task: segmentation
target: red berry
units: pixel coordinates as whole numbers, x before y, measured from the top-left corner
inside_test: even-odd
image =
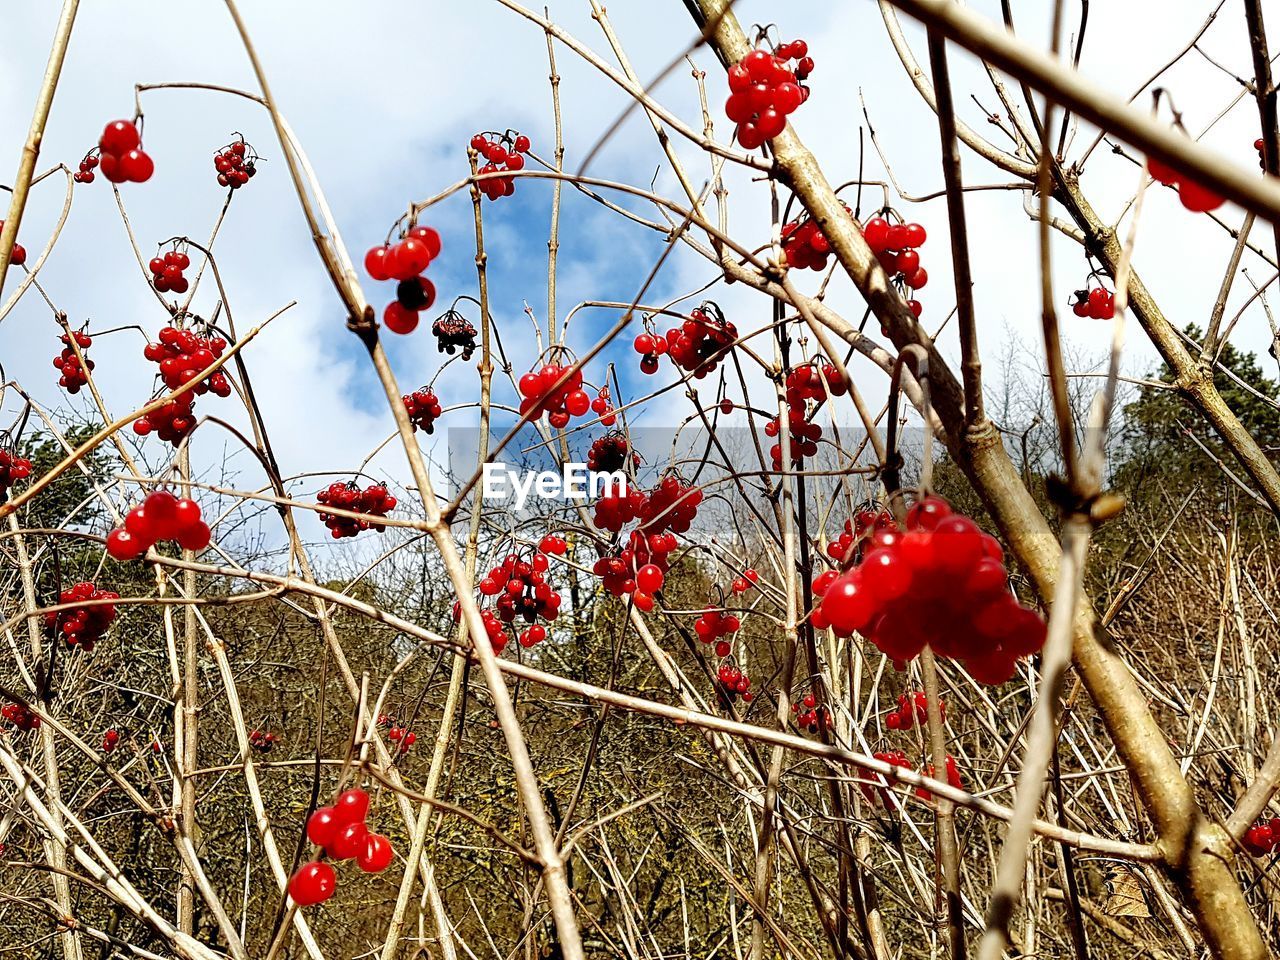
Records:
[[[337,829],[329,845],[325,847],[326,852],[336,860],[344,860],[355,859],[363,851],[368,835],[368,831],[364,821],[360,820],[346,824]]]
[[[367,836],[364,848],[357,857],[357,864],[361,870],[367,873],[377,873],[383,871],[392,861],[394,854],[394,849],[388,838],[378,834],[371,834]]]
[[[154,162],[148,154],[139,149],[132,149],[119,157],[119,174],[126,180],[134,182],[145,182],[150,179],[154,172]]]
[[[331,897],[336,889],[336,875],[331,865],[322,862],[312,861],[302,865],[289,881],[289,894],[299,906],[308,906],[323,902]]]
[[[419,241],[424,245],[431,260],[435,259],[439,254],[442,248],[441,238],[436,230],[428,226],[419,225],[410,229],[406,236]]]
[[[384,311],[383,318],[384,324],[391,332],[399,334],[409,334],[416,328],[419,322],[419,315],[417,311],[407,310],[396,301],[390,301]]]
[[[389,258],[388,269],[392,278],[399,280],[407,280],[423,272],[430,264],[432,256],[428,246],[421,240],[414,237],[407,237],[393,248]]]
[[[325,848],[332,842],[338,827],[334,807],[319,807],[312,813],[307,823],[307,836],[311,843]]]
[[[117,528],[108,535],[106,542],[106,549],[111,558],[121,561],[134,559],[146,552],[148,545],[134,536],[125,529]]]
[[[355,822],[363,822],[367,816],[370,800],[368,793],[361,789],[353,788],[345,791],[336,798],[333,807],[336,822],[343,826]]]
[[[138,147],[140,143],[140,137],[134,122],[126,120],[119,120],[108,123],[98,143],[104,153],[118,155],[122,155]]]
[[[388,245],[372,247],[365,255],[364,264],[367,273],[374,281],[384,281],[390,279],[390,256],[392,248]]]
[[[647,564],[639,569],[636,575],[636,581],[638,589],[646,593],[651,594],[662,588],[665,579],[662,571],[656,564]]]

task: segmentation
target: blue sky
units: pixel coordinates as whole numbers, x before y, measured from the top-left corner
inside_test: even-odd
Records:
[[[541,30],[492,0],[346,3],[279,0],[242,7],[280,106],[302,139],[356,262],[412,200],[432,195],[465,174],[465,143],[477,129],[520,128],[549,156],[552,128],[545,39]],[[217,247],[238,324],[245,329],[293,299],[299,302],[250,349],[250,366],[286,473],[352,468],[391,431],[390,418],[361,346],[349,332],[305,230],[266,113],[246,101],[210,93],[166,90],[145,94],[146,145],[157,161],[156,178],[121,190],[144,255],[170,235],[206,237],[225,194],[214,182],[211,153],[241,130],[267,160],[257,178],[234,199]],[[134,82],[195,80],[254,89],[249,65],[221,2],[84,1],[41,156],[40,169],[62,160],[73,167],[107,120],[132,113]],[[837,183],[857,176],[861,92],[903,188],[920,194],[940,188],[936,131],[887,42],[874,2],[742,2],[737,6],[743,23],[782,18],[786,37],[805,36],[817,61],[812,98],[793,119]],[[96,329],[137,322],[153,333],[165,319],[133,259],[107,183],[78,187],[68,227],[40,279],[57,306]],[[970,195],[980,329],[991,388],[1000,386],[996,360],[1010,343],[1039,357],[1035,232],[1015,192],[995,191]],[[493,313],[520,375],[534,356],[523,305],[545,318],[546,243],[551,191],[546,182],[520,182],[516,196],[485,206]],[[565,190],[558,289],[561,316],[583,299],[631,299],[662,248],[658,237]],[[1223,231],[1183,212],[1171,195],[1151,196],[1139,244],[1137,266],[1178,325],[1205,319],[1231,246]],[[1180,0],[1162,5],[1158,21],[1138,4],[1093,5],[1084,70],[1124,97],[1189,38],[1216,4]],[[5,15],[6,55],[0,62],[0,183],[13,177],[56,17],[56,3],[14,5]],[[59,347],[48,309],[33,289],[0,328],[0,363],[44,405],[88,409],[87,397],[61,396],[49,361]],[[561,45],[558,49],[568,166],[574,167],[627,102],[624,95]],[[679,0],[614,0],[608,12],[641,76],[652,77],[694,33]],[[470,200],[461,192],[426,215],[444,238],[444,253],[430,270],[444,301],[475,292]],[[125,334],[100,339],[91,351],[108,405],[117,415],[150,396],[152,369],[141,357],[142,337]],[[1164,78],[1191,128],[1198,130],[1229,103],[1237,88],[1231,78],[1194,55]],[[662,161],[648,122],[635,113],[594,162],[592,175],[647,185]],[[939,322],[953,304],[943,203],[909,204],[894,200],[898,208],[930,229],[925,320]],[[730,231],[750,247],[767,237],[768,191],[735,169],[729,173]],[[1135,169],[1099,150],[1085,175],[1085,188],[1104,215],[1116,216],[1137,182]],[[428,330],[386,340],[404,390],[429,381],[441,361]],[[1252,165],[1257,112],[1246,97],[1215,128],[1208,141],[1241,164]],[[682,250],[667,264],[647,299],[654,303],[687,293],[713,277],[706,263]],[[21,239],[35,257],[62,205],[62,188],[50,178],[33,193]],[[1247,72],[1247,49],[1238,11],[1229,5],[1203,43],[1215,58]],[[956,52],[953,69],[966,120],[994,136],[965,90],[990,107],[996,100],[973,60]],[[683,64],[655,91],[659,99],[694,128],[702,127],[695,86]],[[574,0],[551,11],[569,31],[613,62],[587,3]],[[712,292],[741,329],[767,319],[769,302],[738,287]],[[1055,269],[1062,304],[1087,273],[1080,251],[1061,241]],[[714,58],[699,50],[719,137],[730,135],[721,113],[723,77]],[[1086,353],[1101,353],[1108,334],[1104,325],[1068,324],[1068,341]],[[455,363],[441,382],[447,403],[475,396],[471,370]],[[676,422],[688,409],[675,391],[642,412],[649,425]],[[573,346],[582,350],[616,315],[596,310],[579,316]],[[1264,351],[1270,334],[1256,309],[1242,320],[1236,343]],[[838,277],[828,291],[831,304],[857,318],[863,312],[855,290]],[[1151,369],[1155,354],[1133,329],[1125,366],[1136,374]],[[613,354],[628,385],[638,384],[630,331]],[[372,471],[395,478],[405,474],[400,453],[392,446],[374,458]],[[884,379],[865,362],[854,361],[859,383],[879,405]],[[1009,179],[967,154],[964,173],[971,184]],[[705,158],[684,142],[679,150],[698,183],[710,173]],[[1021,13],[1021,29],[1043,38],[1044,22]],[[204,400],[201,411],[229,415],[231,402]],[[222,452],[221,439],[200,442],[210,463]],[[663,170],[656,187],[674,200],[679,192]],[[867,177],[884,175],[873,152],[867,150]],[[1251,255],[1245,263],[1258,280],[1269,274]],[[919,59],[925,54],[921,31],[909,25]],[[943,352],[956,355],[953,329],[942,337]],[[379,308],[391,291],[365,288]],[[998,17],[998,3],[982,0],[975,8]],[[1249,284],[1240,281],[1231,303],[1242,303]],[[1093,131],[1081,127],[1074,142],[1087,143]],[[813,290],[818,277],[805,274],[800,287]],[[196,305],[211,308],[211,284]]]

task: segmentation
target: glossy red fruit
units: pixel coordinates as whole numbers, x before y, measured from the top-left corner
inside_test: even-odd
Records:
[[[338,828],[335,811],[331,806],[317,808],[307,821],[307,836],[311,843],[326,848],[333,840]]]
[[[393,333],[402,334],[409,334],[416,328],[419,322],[419,312],[405,309],[396,301],[391,301],[385,308],[383,316],[384,325]]]
[[[119,157],[119,173],[126,180],[139,183],[148,181],[154,173],[154,162],[148,154],[139,149],[132,149]]]
[[[101,160],[100,169],[103,175],[109,182],[117,184],[123,182],[127,179],[122,172],[120,167],[119,158],[115,154],[104,151],[101,155]]]
[[[915,250],[907,249],[898,253],[896,257],[896,264],[898,272],[908,275],[913,274],[920,266],[920,256]]]
[[[157,535],[155,525],[146,511],[144,507],[137,507],[130,511],[126,517],[124,527],[126,531],[141,541],[150,542],[160,539]]]
[[[430,264],[432,255],[427,245],[421,240],[411,236],[403,240],[393,248],[392,258],[389,265],[392,277],[398,280],[407,280],[423,272]]]
[[[647,564],[638,570],[636,576],[636,582],[638,589],[646,593],[651,594],[662,588],[665,579],[662,571],[656,564]]]
[[[1214,192],[1191,181],[1183,180],[1179,187],[1179,197],[1182,204],[1185,208],[1193,212],[1208,212],[1216,209],[1224,203],[1224,199]]]
[[[823,597],[821,609],[826,620],[837,632],[848,634],[862,630],[868,626],[875,609],[875,600],[870,593],[853,574],[845,574],[834,582]]]
[[[364,266],[370,278],[376,281],[385,281],[391,278],[389,259],[392,247],[385,245],[372,247],[366,254],[364,260]]]
[[[120,561],[134,559],[143,554],[147,548],[147,544],[121,527],[110,532],[106,540],[106,550],[112,558]]]
[[[370,800],[367,792],[358,788],[352,788],[341,793],[336,799],[333,805],[336,822],[343,826],[356,822],[364,822],[369,809]]]
[[[290,880],[289,893],[295,903],[304,907],[327,901],[336,890],[336,875],[332,867],[327,863],[312,861],[302,865]]]
[[[974,522],[966,516],[953,514],[940,520],[934,528],[934,546],[939,568],[944,572],[959,574],[969,570],[984,556],[983,534]]]
[[[384,836],[372,833],[367,836],[364,848],[357,858],[357,866],[366,873],[377,873],[387,869],[394,856],[394,849],[389,839]]]
[[[888,550],[873,550],[866,555],[857,569],[861,580],[866,589],[881,603],[892,601],[904,596],[910,590],[912,581],[912,568],[902,557]]]
[[[176,528],[180,531],[194,526],[202,522],[202,515],[199,505],[193,500],[184,498],[176,501],[173,508]]]
[[[920,529],[925,530],[933,530],[941,520],[952,513],[950,506],[943,499],[936,497],[926,497],[909,507],[906,517],[906,526],[908,530]]]
[[[878,254],[888,248],[889,232],[889,223],[883,217],[874,217],[869,219],[863,228],[863,236],[872,251]]]
[[[347,860],[356,858],[363,851],[368,835],[368,830],[363,820],[349,823],[337,829],[331,841],[325,848],[326,852],[335,860]]]
[[[151,539],[172,539],[182,527],[177,510],[178,500],[172,494],[165,491],[155,491],[147,496],[142,507],[147,528],[151,531]]]
[[[407,234],[407,238],[412,238],[421,242],[425,246],[430,258],[434,260],[439,254],[442,248],[441,238],[436,230],[428,226],[420,225],[410,229]]]
[[[117,155],[122,155],[138,147],[140,143],[140,135],[134,123],[128,120],[116,120],[106,125],[98,144],[104,152]]]
[[[194,552],[202,551],[208,546],[211,540],[211,530],[204,522],[199,521],[194,524],[181,530],[175,539],[182,549]]]
[[[773,139],[782,133],[786,126],[786,118],[784,114],[772,108],[768,108],[761,112],[756,121],[756,125],[759,132],[765,139]]]

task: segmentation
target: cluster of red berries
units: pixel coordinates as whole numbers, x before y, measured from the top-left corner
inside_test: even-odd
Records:
[[[440,235],[431,227],[419,225],[411,227],[398,243],[373,247],[366,253],[364,264],[369,277],[379,282],[393,279],[398,281],[395,299],[384,308],[383,320],[388,329],[399,334],[411,333],[418,325],[420,312],[430,308],[435,301],[436,293],[434,285],[422,274],[441,251]]]
[[[117,120],[106,125],[98,143],[100,169],[104,177],[113,184],[131,181],[140,183],[149,180],[154,171],[154,163],[151,157],[141,149],[141,137],[134,122],[126,120]]]
[[[1215,210],[1224,203],[1225,199],[1208,188],[1204,187],[1153,157],[1148,157],[1146,163],[1147,170],[1151,177],[1166,186],[1175,186],[1181,203],[1187,210],[1194,212],[1207,212]]]
[[[876,804],[877,800],[884,806],[889,807],[888,788],[891,782],[881,775],[874,774],[871,781],[858,784],[868,803]],[[912,770],[913,766],[901,750],[873,752],[874,758],[897,768]],[[945,761],[946,779],[947,784],[957,790],[964,789],[963,782],[956,759],[948,754]],[[915,792],[920,799],[927,800],[932,798],[932,792],[920,786]],[[927,777],[934,778],[935,768],[931,763],[921,770]]]
[[[796,367],[788,373],[785,379],[785,395],[788,405],[799,406],[809,399],[820,403],[830,397],[840,397],[847,393],[848,387],[835,366],[829,363],[819,364],[814,360]]]
[[[795,716],[795,721],[800,730],[806,730],[811,734],[816,734],[822,726],[829,726],[831,722],[830,713],[824,705],[817,704],[815,695],[811,693],[805,695],[800,702],[791,704],[792,712]]]
[[[781,230],[781,248],[787,266],[796,269],[810,269],[816,271],[824,270],[827,266],[831,247],[830,242],[814,219],[804,216],[784,224]]]
[[[958,768],[958,764],[954,757],[948,754],[945,759],[946,782],[951,787],[958,790],[964,789],[964,783]],[[932,798],[931,792],[922,786],[916,789],[916,796],[924,800],[928,800]],[[934,765],[930,763],[924,769],[925,775],[931,778],[936,778]]]
[[[886,510],[877,512],[872,510],[862,510],[857,512],[852,520],[846,520],[839,536],[828,544],[826,551],[829,558],[838,563],[852,558],[854,545],[873,532],[889,529],[895,529],[895,522],[891,513]]]
[[[317,808],[308,819],[306,831],[309,840],[324,849],[327,856],[338,861],[355,859],[361,871],[375,873],[387,869],[395,853],[389,838],[369,831],[366,822],[369,806],[369,795],[361,789],[351,789],[339,794],[332,806]],[[328,900],[336,890],[336,874],[331,865],[321,861],[310,861],[302,865],[291,878],[288,889],[290,895],[298,906],[308,906]]]
[[[611,403],[609,388],[606,386],[601,388],[598,394],[590,403],[590,411],[600,416],[600,421],[603,426],[613,426],[617,421],[617,415]]]
[[[480,175],[494,174],[505,171],[514,172],[522,170],[525,165],[525,156],[531,146],[529,138],[521,133],[513,137],[508,134],[478,133],[471,138],[470,147],[488,161],[477,170]],[[476,187],[492,201],[500,197],[513,195],[515,188],[515,177],[492,177],[477,182]]]
[[[702,499],[702,491],[673,474],[667,474],[650,493],[628,487],[621,490],[609,488],[596,504],[593,521],[597,527],[617,533],[629,522],[638,520],[638,526],[630,532],[624,546],[615,556],[603,556],[594,563],[593,572],[603,578],[603,586],[613,597],[634,594],[633,601],[639,609],[647,612],[653,608],[652,593],[638,587],[638,572],[651,565],[663,577],[668,567],[668,556],[679,546],[675,534],[688,532]]]
[[[479,582],[478,589],[482,595],[498,597],[494,604],[499,621],[510,624],[520,617],[529,625],[519,636],[519,643],[525,647],[532,647],[546,638],[546,629],[536,622],[539,617],[549,622],[557,619],[561,602],[560,594],[546,581],[546,573],[549,567],[549,557],[540,551],[534,553],[528,561],[510,553]]]
[[[397,505],[397,499],[390,494],[385,483],[374,484],[362,490],[354,480],[346,483],[335,482],[317,494],[319,503],[340,509],[384,518]],[[320,511],[319,517],[329,529],[334,539],[353,537],[364,530],[373,529],[378,532],[385,531],[385,525],[370,520],[341,516]]]
[[[799,465],[803,458],[817,456],[817,442],[822,436],[821,424],[809,421],[808,400],[821,402],[829,396],[843,396],[847,391],[847,386],[833,365],[811,362],[800,366],[788,373],[785,382],[785,397],[788,407],[788,422],[792,465]],[[781,432],[781,417],[776,417],[765,425],[765,433],[769,438],[778,437]],[[774,469],[780,469],[782,462],[781,443],[771,445],[770,454]]]
[[[917,722],[922,726],[927,723],[928,705],[928,700],[925,692],[917,692],[912,695],[904,694],[899,695],[897,710],[888,714],[886,718],[886,724],[889,730],[910,730]],[[941,716],[945,721],[945,702],[940,700],[939,709]]]
[[[562,536],[558,534],[548,534],[539,541],[538,551],[550,555],[562,556],[566,554],[568,549],[568,545],[566,539]]]
[[[9,488],[18,482],[29,477],[32,469],[32,463],[30,459],[18,456],[0,446],[0,499],[5,496]]]
[[[757,571],[753,568],[747,568],[740,577],[735,578],[732,583],[731,589],[734,594],[741,594],[746,592],[754,585],[758,583],[759,575]]]
[[[387,738],[392,742],[398,744],[398,752],[402,754],[408,752],[416,742],[417,738],[416,734],[398,723],[395,717],[387,714],[379,715],[378,721],[379,725],[387,727]]]
[[[250,747],[257,752],[262,753],[266,753],[270,752],[279,739],[278,735],[270,731],[264,731],[256,728],[251,731],[249,739]]]
[[[1254,857],[1263,857],[1280,848],[1280,818],[1273,818],[1269,820],[1260,820],[1247,830],[1242,839],[1242,845]]]
[[[532,414],[531,418],[536,419],[546,414],[550,426],[559,429],[567,426],[571,417],[580,417],[587,414],[591,406],[591,398],[582,388],[583,380],[581,370],[576,368],[566,368],[555,362],[544,366],[539,370],[531,371],[520,378],[518,386],[522,398],[519,409],[521,415]],[[560,385],[556,385],[569,369],[569,374]]]
[[[601,577],[604,589],[612,596],[619,597],[631,594],[633,602],[639,610],[650,612],[654,606],[653,594],[639,588],[637,581],[639,571],[652,567],[664,578],[668,565],[667,557],[678,545],[675,535],[668,532],[656,532],[647,536],[640,528],[630,531],[625,545],[614,555],[605,555],[596,560],[592,572]]]
[[[78,171],[73,176],[73,180],[78,183],[92,183],[96,178],[94,171],[99,165],[99,160],[97,154],[97,147],[85,155],[79,163]]]
[[[806,408],[802,405],[798,407],[789,407],[787,416],[790,438],[791,464],[798,467],[804,457],[812,457],[817,455],[817,442],[822,436],[821,424],[808,422]],[[779,437],[781,430],[781,417],[776,417],[765,425],[765,435],[772,438]],[[782,461],[781,442],[771,445],[770,456],[774,470],[780,469]]]
[[[690,317],[678,326],[668,329],[664,337],[657,337],[646,333],[638,336],[633,345],[636,352],[642,354],[640,370],[650,376],[657,372],[659,355],[668,354],[677,367],[701,379],[711,373],[738,337],[735,325],[726,321],[719,306],[714,301],[706,301],[690,312]]]
[[[200,372],[221,358],[228,345],[224,338],[215,334],[198,334],[192,330],[166,326],[159,331],[157,341],[148,343],[144,349],[144,358],[158,364],[160,374],[166,386],[172,390],[184,385],[197,378]],[[226,375],[220,370],[211,374],[190,391],[196,396],[211,392],[220,397],[230,397],[231,387]]]
[[[490,608],[482,608],[480,613],[490,644],[496,654],[501,654],[505,648],[508,640],[503,623]],[[455,601],[452,610],[453,623],[456,625],[461,623],[462,613],[460,602]]]
[[[104,733],[101,745],[101,748],[104,753],[109,753],[113,752],[118,744],[120,737],[119,732],[114,728],[109,728]]]
[[[442,406],[434,393],[429,387],[423,387],[401,398],[415,431],[420,428],[428,434],[434,433],[434,422],[442,413]]]
[[[157,341],[148,343],[144,349],[144,358],[158,364],[161,377],[166,386],[172,390],[195,380],[203,370],[219,359],[227,347],[227,341],[221,336],[196,333],[192,330],[166,326],[159,331]],[[195,397],[209,393],[225,398],[231,394],[231,384],[223,371],[217,370],[189,391],[169,401],[161,407],[146,414],[134,422],[133,431],[142,437],[155,431],[161,439],[177,445],[195,425],[193,410]]]
[[[608,488],[595,505],[594,523],[597,527],[619,533],[624,525],[633,520],[640,520],[640,529],[648,535],[659,534],[668,528],[678,534],[687,532],[696,516],[698,507],[702,500],[702,490],[687,483],[675,474],[667,474],[648,495],[641,490],[628,487],[622,489]]]
[[[455,310],[451,309],[433,323],[432,332],[436,339],[439,352],[453,355],[457,349],[462,349],[461,358],[464,362],[470,359],[477,347],[475,328],[467,319]]]
[[[667,529],[679,534],[687,533],[696,517],[703,495],[701,490],[674,474],[666,474],[648,495],[638,514],[641,529],[649,536]]]
[[[21,266],[25,264],[27,257],[27,251],[23,246],[15,241],[12,248],[10,258],[10,263],[15,266]],[[3,230],[5,221],[0,219],[0,230]]]
[[[1114,294],[1101,286],[1090,289],[1075,290],[1072,308],[1075,316],[1096,319],[1112,319],[1114,315]]]
[[[863,236],[871,250],[876,254],[882,266],[888,275],[913,291],[923,288],[928,282],[928,272],[921,265],[918,249],[928,240],[925,228],[917,223],[902,223],[890,224],[885,218],[877,216],[869,219],[863,228]],[[917,300],[909,299],[907,304],[916,318],[921,315],[923,308]]]
[[[251,146],[247,144],[242,136],[217,151],[214,156],[214,164],[219,185],[236,190],[246,184],[256,173],[256,163],[259,158]]]
[[[728,614],[721,608],[708,605],[702,612],[694,624],[694,630],[700,641],[705,644],[716,644],[717,656],[728,656],[728,641],[722,639],[737,632],[741,626],[741,621],[736,615]]]
[[[61,611],[46,612],[44,619],[46,629],[51,634],[60,632],[68,646],[75,647],[91,652],[117,615],[115,604],[109,602],[75,606]],[[90,601],[111,601],[119,599],[119,593],[97,589],[94,583],[85,581],[60,592],[58,604],[85,604]]]
[[[41,724],[40,718],[28,708],[18,703],[6,703],[0,710],[0,719],[6,721],[20,732],[27,732],[39,728]]]
[[[595,472],[615,472],[624,470],[629,462],[634,466],[639,466],[641,459],[639,454],[631,450],[630,444],[626,436],[620,431],[612,431],[595,439],[588,451],[586,462],[588,469]]]
[[[124,526],[112,530],[105,541],[108,555],[119,561],[135,559],[141,556],[159,540],[173,540],[184,550],[199,551],[207,547],[211,539],[210,527],[202,520],[200,506],[192,499],[178,499],[166,491],[155,491],[147,496],[141,505],[133,508],[126,517]]]
[[[65,345],[59,355],[53,359],[54,366],[60,370],[58,385],[74,395],[88,382],[87,371],[94,369],[94,362],[85,356],[84,367],[71,346],[71,337],[74,336],[76,344],[82,352],[92,344],[92,338],[85,333],[77,332],[73,334],[62,334],[60,340]]]
[[[144,436],[154,431],[160,439],[177,446],[195,425],[195,418],[193,413],[194,393],[187,392],[167,402],[160,407],[144,415],[133,423],[132,428],[137,435]]]
[[[185,293],[189,288],[189,282],[182,273],[190,266],[190,257],[183,251],[176,248],[149,260],[149,268],[153,276],[153,286],[159,292]]]
[[[859,788],[868,803],[874,805],[878,802],[885,807],[889,807],[888,790],[891,781],[878,774],[872,774],[870,780],[859,782]],[[914,769],[903,751],[899,750],[878,751],[871,754],[874,758],[888,764],[892,767],[910,770]]]
[[[731,92],[725,106],[727,118],[737,124],[736,139],[744,149],[753,150],[782,133],[787,123],[787,117],[809,98],[809,90],[803,84],[814,68],[814,61],[808,54],[808,47],[804,39],[778,45],[773,52],[763,49],[753,49],[728,71],[728,84]],[[788,64],[796,60],[794,68]]]
[[[722,688],[731,701],[739,695],[745,703],[750,703],[754,697],[750,690],[751,682],[747,674],[743,671],[730,660],[725,660],[719,666],[717,672],[717,678]]]
[[[976,681],[994,685],[1012,678],[1017,660],[1042,648],[1045,638],[1045,622],[1036,612],[1022,607],[1009,589],[1000,545],[969,518],[954,512],[942,498],[926,497],[909,508],[906,532],[886,528],[874,535],[859,565],[840,575],[828,570],[814,584],[823,588],[821,606],[813,612],[814,626],[829,626],[840,635],[863,634],[898,665],[915,658],[927,643],[938,655],[961,660]]]

